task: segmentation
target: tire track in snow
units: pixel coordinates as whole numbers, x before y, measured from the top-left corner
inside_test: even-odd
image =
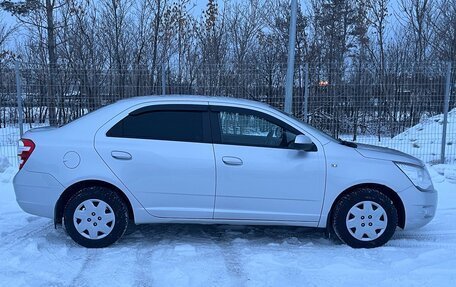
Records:
[[[2,233],[1,243],[2,241],[2,248],[8,247],[14,245],[21,243],[41,233],[45,233],[52,228],[52,222],[43,222],[43,220],[36,220],[28,223],[28,224],[9,232]]]
[[[169,225],[163,225],[161,229],[153,225],[137,225],[135,231],[130,234],[126,235],[123,242],[128,245],[133,244],[130,248],[135,249],[134,260],[135,271],[134,282],[130,285],[143,287],[146,286],[154,286],[151,268],[153,254],[159,244],[159,241],[163,238],[170,238],[173,236],[173,232],[169,232]],[[149,248],[144,248],[144,244],[148,244]]]
[[[134,248],[136,249],[135,256],[135,277],[134,275],[135,280],[133,286],[153,286],[152,282],[153,282],[152,278],[150,275],[150,271],[148,268],[151,264],[151,256],[152,251],[146,251],[144,254],[144,250],[141,248]]]
[[[426,247],[445,248],[451,250],[456,250],[456,231],[451,230],[445,231],[438,230],[434,231],[425,231],[422,233],[413,233],[409,232],[403,233],[396,233],[387,245],[393,246],[402,247]]]
[[[238,248],[234,245],[234,240],[229,233],[229,230],[221,229],[223,230],[219,230],[214,234],[209,234],[209,235],[214,243],[221,251],[226,269],[228,274],[231,275],[236,282],[235,286],[245,286],[248,281],[250,280],[245,272],[245,271],[240,260],[242,255]]]
[[[392,239],[406,239],[427,240],[431,241],[435,240],[446,239],[444,240],[452,239],[456,239],[456,231],[450,230],[444,231],[440,230],[436,230],[434,231],[412,232],[406,232],[396,233],[393,237]]]
[[[80,268],[71,281],[68,285],[71,286],[90,286],[90,281],[86,278],[84,277],[88,269],[89,271],[89,266],[93,260],[94,255],[93,257],[92,251],[96,251],[97,250],[87,249],[86,251],[86,255]]]
[[[41,262],[59,262],[59,273],[70,274],[74,271],[74,262],[69,262],[62,259],[62,250],[65,255],[68,247],[65,236],[58,236],[58,232],[65,232],[62,230],[54,230],[53,223],[48,220],[44,221],[40,218],[34,218],[31,220],[27,219],[28,223],[21,227],[2,234],[1,242],[0,253],[11,257],[20,262],[27,262],[30,257],[39,256]],[[67,278],[58,276],[54,279],[50,279],[49,284],[53,286],[67,286],[68,282]],[[38,276],[38,281],[41,276],[45,276],[53,271],[44,267],[42,274],[47,274]]]

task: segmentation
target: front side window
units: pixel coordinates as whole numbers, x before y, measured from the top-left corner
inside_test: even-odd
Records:
[[[188,111],[180,110],[176,111],[168,110],[158,110],[156,111],[148,111],[140,113],[132,113],[118,123],[108,131],[107,136],[112,137],[145,139],[162,140],[179,141],[194,142],[204,142],[203,127],[203,111]]]
[[[266,147],[287,148],[293,143],[297,133],[291,131],[261,116],[261,115],[238,112],[225,111],[221,111],[218,113],[220,128],[220,140],[222,144],[229,144]]]

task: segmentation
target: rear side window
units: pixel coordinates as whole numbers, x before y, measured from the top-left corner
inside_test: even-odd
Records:
[[[204,137],[203,116],[205,112],[199,111],[190,111],[180,110],[176,111],[162,110],[157,111],[148,111],[140,113],[132,113],[118,123],[107,132],[108,137],[134,138],[141,139],[166,140],[175,141],[198,142],[205,142]]]

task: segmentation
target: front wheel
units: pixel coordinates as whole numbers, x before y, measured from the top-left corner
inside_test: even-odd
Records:
[[[348,245],[354,248],[372,248],[384,245],[394,234],[398,221],[397,211],[391,199],[377,190],[369,188],[360,188],[344,196],[337,202],[333,212],[332,221],[332,228],[339,239]]]
[[[93,248],[100,248],[108,246],[117,241],[126,231],[128,224],[128,210],[126,205],[120,197],[112,190],[102,187],[88,187],[79,191],[70,198],[65,207],[64,212],[64,224],[67,232],[73,240],[84,247]]]

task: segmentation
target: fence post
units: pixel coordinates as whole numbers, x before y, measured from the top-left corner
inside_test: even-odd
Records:
[[[304,119],[307,124],[308,122],[308,107],[309,89],[309,66],[307,62],[305,65],[304,76],[305,74],[304,83]]]
[[[163,63],[162,66],[162,76],[161,74],[162,78],[161,80],[162,84],[162,95],[165,95],[166,93],[166,76],[165,67],[165,63]]]
[[[291,0],[291,15],[289,31],[289,40],[288,55],[287,72],[286,76],[285,97],[285,103],[284,108],[285,112],[292,114],[293,77],[294,73],[295,51],[296,32],[297,4],[297,0]]]
[[[17,100],[18,120],[20,135],[21,138],[23,135],[23,117],[22,98],[22,91],[20,74],[18,61],[16,59],[15,64],[15,70],[16,84]]]
[[[444,100],[444,106],[443,115],[444,113],[443,124],[442,138],[441,147],[441,156],[440,161],[441,163],[445,163],[445,154],[446,144],[448,113],[449,108],[450,92],[451,79],[452,63],[448,61],[447,66],[446,81],[445,85]]]

